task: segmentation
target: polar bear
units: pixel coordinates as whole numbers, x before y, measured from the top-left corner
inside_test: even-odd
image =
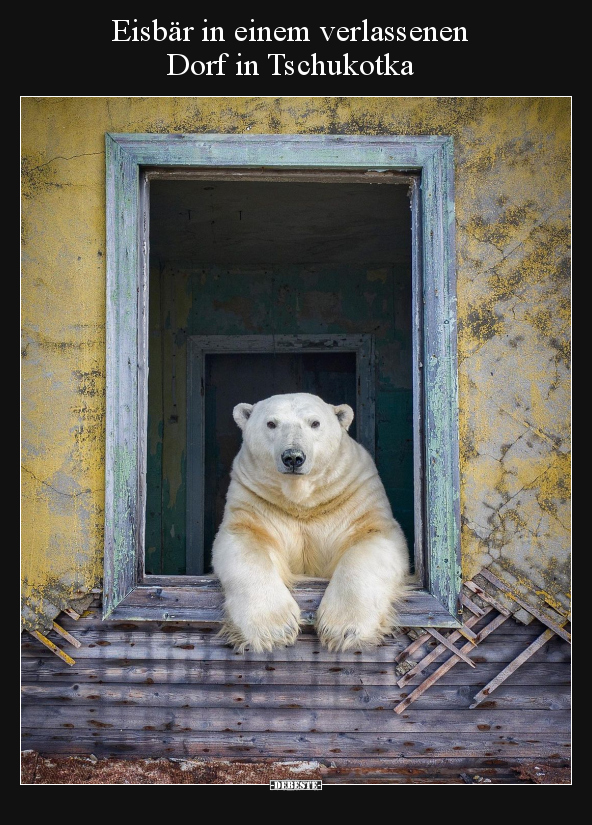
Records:
[[[254,404],[239,403],[232,414],[242,433],[242,444],[233,462],[223,518],[212,547],[212,564],[223,590],[225,618],[220,635],[237,650],[270,651],[275,647],[294,644],[300,628],[300,609],[290,590],[296,581],[306,576],[328,578],[329,582],[318,609],[315,625],[320,641],[332,652],[378,645],[397,625],[396,607],[406,591],[409,559],[405,536],[394,516],[374,462],[369,453],[347,433],[355,414],[349,404],[332,405],[309,393],[277,394]]]

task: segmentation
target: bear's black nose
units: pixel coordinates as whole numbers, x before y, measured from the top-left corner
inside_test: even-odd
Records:
[[[281,455],[281,460],[285,467],[293,472],[305,462],[306,457],[302,451],[293,449],[287,449]]]

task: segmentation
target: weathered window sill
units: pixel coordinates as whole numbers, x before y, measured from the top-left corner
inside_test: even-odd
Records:
[[[133,590],[105,617],[105,621],[181,621],[212,624],[222,621],[223,592],[216,576],[145,576],[143,582]],[[401,626],[418,627],[432,626],[441,627],[460,627],[460,622],[445,609],[434,596],[421,589],[409,591],[399,610]],[[293,594],[302,611],[302,623],[309,626],[314,623],[315,614],[328,583],[325,579],[301,579],[293,589]]]

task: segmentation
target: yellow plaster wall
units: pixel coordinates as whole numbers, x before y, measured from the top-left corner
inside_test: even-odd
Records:
[[[462,541],[463,574],[468,577],[495,560],[545,601],[566,606],[570,580],[570,387],[569,383],[571,102],[569,98],[363,98],[233,98],[89,98],[26,98],[22,100],[22,505],[21,516],[24,626],[46,628],[63,608],[101,584],[104,493],[105,332],[105,132],[188,132],[398,135],[443,134],[455,137]]]

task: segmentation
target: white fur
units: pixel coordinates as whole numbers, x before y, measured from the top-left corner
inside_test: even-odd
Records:
[[[233,464],[223,520],[213,545],[213,567],[225,594],[225,621],[221,634],[238,650],[263,651],[294,643],[299,632],[300,610],[289,589],[303,575],[330,579],[317,613],[316,628],[322,643],[332,650],[358,649],[378,643],[397,626],[396,606],[405,593],[409,562],[405,537],[393,514],[375,465],[369,453],[347,434],[354,414],[348,405],[333,406],[308,393],[276,395],[255,404],[238,404],[233,416],[243,432],[243,442]],[[300,450],[306,457],[298,473],[287,473],[281,455],[287,449]]]

